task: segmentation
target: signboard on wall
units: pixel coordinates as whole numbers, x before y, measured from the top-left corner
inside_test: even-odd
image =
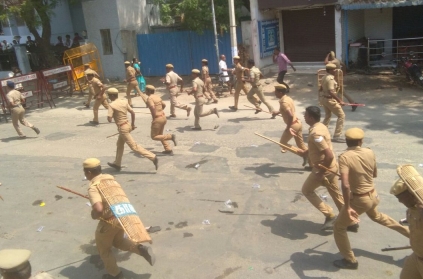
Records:
[[[260,57],[262,58],[270,56],[272,56],[273,52],[273,51],[279,44],[279,21],[280,20],[276,19],[274,20],[258,21],[259,38],[260,44]]]

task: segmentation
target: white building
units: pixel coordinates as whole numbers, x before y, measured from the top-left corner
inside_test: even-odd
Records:
[[[82,6],[88,35],[88,42],[94,43],[97,47],[99,51],[105,76],[109,78],[125,79],[125,74],[124,61],[138,56],[136,34],[145,34],[150,32],[150,27],[159,23],[159,11],[157,6],[146,3],[153,1],[139,0],[94,0],[82,2]]]

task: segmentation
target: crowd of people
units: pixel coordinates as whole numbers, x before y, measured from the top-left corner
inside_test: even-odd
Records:
[[[407,217],[411,227],[404,226],[389,216],[376,210],[380,199],[375,188],[374,180],[377,176],[377,164],[374,152],[363,146],[364,131],[357,127],[344,131],[345,114],[343,108],[350,105],[354,112],[359,105],[351,99],[347,104],[339,93],[343,89],[341,64],[334,52],[328,53],[324,61],[326,73],[319,81],[319,98],[315,105],[308,106],[304,112],[304,121],[309,127],[307,145],[303,139],[302,120],[297,117],[295,98],[289,96],[290,88],[284,79],[289,66],[296,72],[295,66],[278,48],[274,50],[273,60],[279,67],[277,82],[274,86],[274,96],[279,100],[279,108],[275,110],[266,99],[261,81],[263,74],[255,65],[254,60],[248,60],[246,68],[241,63],[240,56],[233,57],[234,68],[228,68],[225,55],[221,56],[219,66],[225,82],[229,82],[227,73],[231,72],[236,78],[233,106],[229,107],[232,112],[238,111],[240,92],[244,91],[256,114],[262,112],[270,113],[273,120],[280,115],[286,125],[278,144],[283,154],[289,151],[303,158],[308,164],[306,170],[311,171],[301,187],[302,195],[325,217],[321,230],[333,230],[335,243],[343,258],[332,262],[337,268],[357,270],[359,264],[352,250],[347,232],[357,233],[359,229],[359,215],[366,213],[372,221],[391,229],[410,239],[413,254],[406,259],[401,275],[401,279],[423,279],[423,206],[418,196],[414,195],[406,181],[397,180],[390,190],[408,209]],[[97,73],[86,64],[85,74],[89,87],[89,100],[83,104],[89,109],[92,98],[94,100],[92,125],[99,125],[99,107],[104,106],[107,110],[107,121],[116,123],[118,134],[116,154],[115,161],[106,163],[117,171],[121,171],[125,143],[136,153],[152,162],[156,170],[160,167],[158,156],[137,143],[130,134],[136,127],[131,92],[135,91],[149,109],[152,118],[150,134],[152,139],[161,142],[164,149],[163,154],[172,155],[173,150],[169,142],[177,146],[176,134],[163,134],[167,119],[165,111],[167,105],[156,93],[156,88],[150,84],[146,85],[136,58],[131,62],[124,62],[127,88],[126,93],[127,100],[119,99],[119,89],[105,87]],[[112,175],[102,174],[100,161],[95,158],[88,158],[83,163],[84,174],[90,182],[88,193],[92,207],[92,218],[100,221],[95,236],[98,250],[107,272],[102,279],[123,279],[124,275],[117,265],[111,249],[113,246],[121,250],[134,252],[147,260],[153,266],[156,259],[150,247],[125,239],[122,228],[117,221],[120,217],[115,212],[111,213],[112,205],[100,189],[112,185],[123,191]],[[194,110],[194,122],[192,130],[201,131],[200,118],[212,115],[221,116],[217,106],[207,109],[205,105],[218,103],[211,81],[207,59],[202,59],[200,69],[192,69],[191,74],[190,87],[185,92],[195,98],[194,109],[190,105],[179,103],[178,97],[184,90],[184,80],[176,73],[173,64],[165,64],[166,74],[161,80],[165,87],[170,99],[170,118],[176,118],[176,108],[185,111],[188,118]],[[19,91],[14,90],[14,82],[7,82],[8,92],[7,96],[11,105],[13,124],[20,138],[25,138],[17,123],[33,129],[39,135],[40,130],[24,119],[23,99]],[[0,251],[0,266],[7,278],[24,278],[7,276],[17,271],[15,267],[28,268],[29,253],[13,251],[21,257],[12,265],[4,265]],[[316,194],[316,189],[321,186],[326,187],[336,206],[338,213]],[[346,150],[337,158],[333,149],[333,142],[346,144]],[[333,137],[328,130],[332,113],[338,117]],[[318,103],[324,108],[325,118],[321,123],[322,113]],[[295,138],[296,147],[289,144],[291,138]],[[251,83],[251,89],[247,88],[246,83]],[[267,110],[260,107],[264,104]]]

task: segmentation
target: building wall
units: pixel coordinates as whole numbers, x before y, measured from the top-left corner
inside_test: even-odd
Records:
[[[98,49],[100,56],[104,74],[106,78],[115,78],[124,79],[125,75],[124,62],[124,55],[121,46],[122,46],[118,13],[117,0],[95,0],[82,3],[83,10],[87,31],[89,43],[94,43]],[[113,55],[104,55],[103,51],[102,40],[100,32],[100,29],[110,29],[113,51]]]
[[[122,30],[135,30],[137,34],[148,34],[150,30],[150,26],[155,25],[159,25],[159,10],[157,6],[150,4],[146,4],[146,0],[117,0],[118,13],[119,17],[119,24]]]
[[[64,38],[67,34],[74,38],[74,33],[71,16],[69,6],[68,0],[61,0],[58,4],[54,10],[50,20],[51,26],[51,42],[54,43],[57,41],[57,36],[61,36]]]
[[[251,22],[251,38],[254,57],[255,62],[257,67],[261,68],[267,66],[272,65],[273,63],[272,56],[267,57],[263,58],[260,58],[259,32],[258,27],[258,21],[276,19],[278,19],[278,11],[271,11],[265,12],[258,9],[258,0],[250,0]]]
[[[83,13],[82,2],[76,1],[72,3],[69,3],[70,14],[73,28],[74,32],[78,32],[81,37],[83,31],[86,30],[85,18]]]
[[[251,28],[251,21],[242,21],[241,24],[242,39],[242,43],[248,48],[248,54],[251,60],[254,56],[252,44],[251,33],[252,29]]]
[[[348,15],[348,42],[351,43],[361,38],[365,37],[365,10],[350,10],[352,11],[347,11]]]
[[[343,47],[343,40],[342,42],[343,37],[342,22],[342,12],[340,11],[336,11],[336,9],[334,9],[335,16],[335,20],[334,24],[335,26],[335,51],[336,55],[339,59],[343,59],[344,55],[343,54],[343,50],[342,45]]]
[[[393,17],[392,8],[388,8],[384,9],[368,9],[364,11],[365,17],[365,37],[372,39],[392,39],[393,35],[392,27],[393,21]],[[389,42],[385,42],[385,53],[389,54],[392,53],[392,41],[387,41]]]

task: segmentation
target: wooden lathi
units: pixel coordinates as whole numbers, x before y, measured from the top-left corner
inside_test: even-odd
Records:
[[[408,165],[402,165],[397,168],[397,172],[401,179],[404,181],[408,188],[410,192],[412,192],[420,202],[421,203],[423,204],[423,178],[412,165],[406,164]]]
[[[136,212],[134,208],[130,203],[127,197],[122,188],[115,180],[111,179],[103,179],[97,187],[110,207],[111,211],[119,222],[129,239],[137,243],[149,242],[152,243],[152,240]]]

